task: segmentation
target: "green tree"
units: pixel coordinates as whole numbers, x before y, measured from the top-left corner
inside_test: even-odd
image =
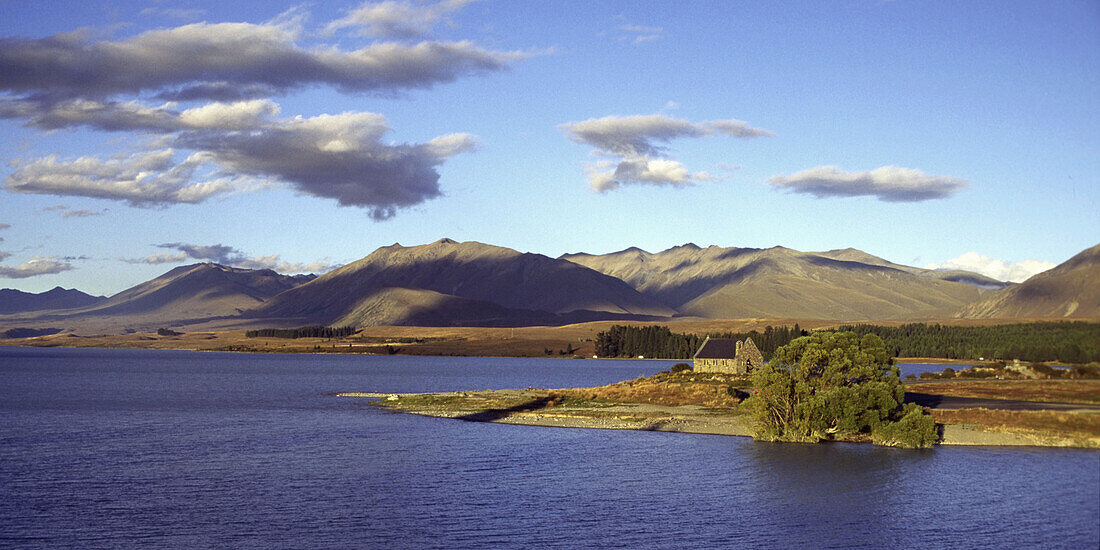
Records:
[[[917,431],[913,437],[874,437],[880,443],[907,446],[928,446],[935,439],[934,425],[909,416],[914,409],[903,409],[904,387],[900,384],[899,370],[887,354],[882,339],[872,333],[860,337],[854,332],[819,332],[796,340],[776,350],[772,360],[752,374],[753,392],[747,403],[756,421],[755,439],[774,441],[816,442],[828,439],[849,437],[859,434],[874,434],[883,429],[900,429],[889,425],[898,420],[905,420],[905,431]]]

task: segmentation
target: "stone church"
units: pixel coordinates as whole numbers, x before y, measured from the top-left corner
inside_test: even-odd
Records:
[[[693,358],[695,372],[714,372],[732,374],[744,374],[763,365],[764,361],[761,353],[751,339],[747,338],[743,341],[707,337]]]

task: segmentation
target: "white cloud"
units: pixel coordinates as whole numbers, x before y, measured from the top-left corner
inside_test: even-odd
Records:
[[[6,179],[6,189],[13,192],[65,196],[80,196],[125,201],[134,206],[157,206],[175,203],[199,203],[215,195],[229,192],[235,188],[228,179],[197,182],[191,182],[197,168],[206,162],[205,156],[197,153],[178,165],[173,162],[174,151],[168,150],[136,153],[124,158],[107,160],[91,157],[82,157],[69,161],[62,161],[55,155],[30,161],[17,162],[15,171]]]
[[[773,136],[769,131],[749,126],[746,122],[734,119],[710,121],[695,123],[662,115],[635,115],[626,117],[612,116],[562,124],[558,126],[573,141],[595,147],[600,154],[611,156],[631,156],[660,154],[665,150],[653,142],[667,142],[675,138],[723,135],[745,138]]]
[[[172,131],[179,128],[179,124],[174,113],[169,110],[170,104],[152,107],[141,104],[135,101],[123,102],[77,98],[68,100],[48,101],[0,97],[0,118],[25,118],[28,126],[49,130],[79,126],[85,126],[108,131],[127,131],[134,130],[157,131]]]
[[[426,35],[442,20],[450,13],[458,10],[476,0],[447,0],[431,3],[388,0],[380,2],[366,2],[349,12],[347,16],[327,24],[323,32],[328,35],[345,28],[355,28],[360,36],[402,39],[414,38]]]
[[[691,186],[701,182],[715,181],[713,177],[707,172],[690,173],[684,165],[676,161],[664,159],[650,159],[644,156],[625,159],[614,165],[614,170],[602,171],[598,167],[605,167],[610,163],[597,163],[586,167],[590,185],[598,193],[616,189],[625,184],[669,185],[675,187]]]
[[[925,265],[925,269],[950,270],[964,270],[976,272],[1002,281],[1023,282],[1032,276],[1055,267],[1053,262],[1030,259],[1017,262],[1008,262],[991,258],[973,251],[941,263],[932,263]]]
[[[215,102],[199,107],[183,111],[178,117],[183,126],[199,129],[245,130],[259,126],[267,117],[277,115],[280,111],[279,106],[270,100],[262,99],[228,103]]]
[[[863,172],[845,172],[834,166],[820,166],[789,175],[780,175],[768,179],[767,183],[777,189],[785,189],[791,192],[809,194],[817,198],[864,196],[874,196],[880,200],[888,202],[915,202],[945,198],[965,188],[969,182],[955,177],[927,175],[919,170],[892,166],[886,166]]]
[[[341,205],[364,208],[374,219],[387,219],[402,209],[442,195],[437,167],[453,155],[474,150],[477,139],[465,133],[446,134],[421,143],[382,142],[383,135],[390,131],[382,114],[350,113],[277,119],[281,108],[267,97],[310,86],[325,85],[342,92],[394,94],[405,90],[427,88],[473,74],[503,70],[532,54],[489,50],[469,41],[375,42],[351,51],[334,45],[302,46],[304,23],[308,13],[297,7],[266,23],[199,23],[152,30],[119,39],[102,39],[85,30],[42,38],[0,37],[0,118],[21,119],[30,127],[52,130],[82,126],[105,131],[139,132],[158,149],[127,153],[108,159],[90,156],[63,158],[58,154],[32,159],[17,159],[4,184],[8,191],[63,196],[81,196],[123,201],[135,206],[162,206],[178,203],[200,203],[217,195],[260,186],[287,185],[304,195],[335,199]],[[445,0],[423,3],[396,1],[366,3],[329,27],[335,29],[361,25],[371,36],[427,31],[473,0]],[[190,16],[196,14],[150,7],[147,15]],[[176,101],[214,102],[181,109]],[[159,98],[166,102],[152,105],[148,98]],[[74,212],[72,216],[87,215],[93,211]]]
[[[268,269],[284,274],[305,273],[323,273],[339,267],[339,265],[320,261],[304,263],[283,261],[280,255],[248,256],[239,250],[229,246],[220,244],[210,245],[197,245],[177,242],[155,245],[159,248],[179,250],[173,254],[155,254],[142,258],[122,260],[131,263],[151,264],[180,263],[192,259],[212,262],[222,265],[255,270]]]
[[[677,138],[725,135],[742,138],[773,136],[771,132],[750,126],[746,122],[734,119],[709,121],[694,123],[662,115],[636,115],[623,117],[612,116],[558,125],[571,141],[593,146],[597,155],[618,158],[617,162],[602,161],[586,165],[589,184],[595,191],[604,192],[629,184],[687,186],[706,181],[715,181],[708,172],[691,172],[681,163],[667,158],[667,149],[657,143],[665,143]]]
[[[438,137],[422,144],[385,144],[380,140],[389,130],[384,116],[372,113],[344,113],[280,121],[248,132],[183,134],[180,145],[208,152],[213,162],[233,173],[279,180],[308,195],[336,199],[339,205],[365,207],[374,219],[385,219],[394,215],[397,209],[412,206],[441,195],[436,167],[453,155],[473,150],[477,140],[469,134],[452,134]]]
[[[56,256],[44,257],[36,256],[26,262],[18,266],[14,267],[0,266],[0,278],[18,279],[34,277],[43,275],[54,274],[73,269],[72,265]]]
[[[5,183],[9,191],[62,196],[81,196],[124,201],[135,206],[161,206],[177,203],[200,203],[214,196],[243,189],[245,177],[265,182],[282,182],[307,195],[336,199],[340,205],[366,208],[374,219],[388,219],[400,208],[412,206],[441,195],[437,167],[454,155],[474,150],[478,142],[472,135],[459,133],[443,135],[421,144],[389,144],[381,141],[390,130],[383,115],[372,113],[345,113],[304,118],[268,119],[279,107],[266,99],[232,103],[214,103],[177,114],[164,111],[157,124],[179,130],[165,142],[175,148],[133,154],[127,157],[106,160],[90,157],[62,161],[57,155],[17,163]],[[173,161],[176,148],[195,151],[182,162]]]

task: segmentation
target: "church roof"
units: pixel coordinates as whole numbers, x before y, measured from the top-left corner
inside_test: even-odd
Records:
[[[734,359],[736,355],[737,340],[733,339],[711,338],[708,337],[693,358],[696,359]]]

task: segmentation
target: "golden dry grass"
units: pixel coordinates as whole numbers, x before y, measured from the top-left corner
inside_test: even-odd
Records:
[[[646,378],[641,378],[600,387],[560,390],[556,392],[568,397],[585,400],[614,402],[637,403],[672,406],[693,405],[717,408],[735,408],[742,400],[729,392],[730,384],[739,385],[744,383],[744,378],[727,375],[704,373],[695,374],[689,371],[675,374],[662,373]]]
[[[399,348],[400,354],[525,357],[544,357],[548,347],[556,358],[563,349],[575,348],[573,355],[592,357],[596,335],[614,325],[666,325],[674,332],[704,335],[709,333],[763,331],[766,326],[792,326],[796,323],[808,330],[834,328],[855,322],[805,319],[770,318],[723,319],[679,318],[669,321],[647,322],[621,321],[600,321],[553,327],[543,326],[507,328],[481,327],[423,327],[389,326],[366,327],[350,338],[336,339],[305,338],[294,340],[271,338],[245,338],[245,330],[224,325],[229,320],[184,327],[170,327],[184,334],[173,337],[159,337],[155,332],[119,335],[96,333],[91,329],[79,331],[78,336],[66,334],[26,339],[3,340],[6,345],[172,349],[310,353],[314,352],[387,354],[387,344]],[[947,325],[980,326],[1040,320],[1000,319],[941,319],[924,321]],[[873,321],[876,325],[894,326],[913,321]],[[957,363],[961,361],[922,359],[906,361]],[[262,324],[249,328],[265,328]]]
[[[942,410],[934,409],[930,411],[937,424],[975,425],[992,431],[1030,435],[1045,441],[1071,440],[1074,446],[1096,448],[1100,447],[1100,415],[1096,414],[1049,411],[1020,411],[976,409]]]

